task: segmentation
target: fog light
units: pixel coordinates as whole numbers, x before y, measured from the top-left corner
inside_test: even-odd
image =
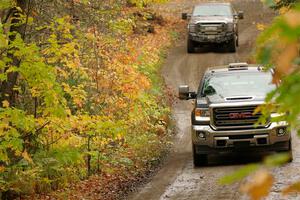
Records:
[[[278,128],[277,131],[277,136],[284,136],[286,133],[286,128],[282,127],[280,128]]]
[[[197,130],[196,135],[199,139],[205,139],[206,137],[206,136],[205,132],[198,131]]]

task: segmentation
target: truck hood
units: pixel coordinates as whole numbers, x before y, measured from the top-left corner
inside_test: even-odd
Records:
[[[229,16],[192,16],[190,22],[190,23],[194,24],[199,23],[227,23],[225,24],[229,23],[233,23],[233,17]]]
[[[253,96],[249,95],[245,96],[246,95],[240,96],[232,96],[224,97],[220,95],[211,95],[206,97],[209,104],[214,103],[220,103],[233,102],[237,102],[254,101],[264,101],[266,96],[265,95],[261,96]]]
[[[206,107],[212,104],[229,103],[227,104],[233,103],[237,103],[244,102],[242,103],[249,102],[263,102],[265,99],[266,95],[256,96],[235,96],[225,97],[215,94],[217,95],[212,95],[205,97],[197,98],[197,103],[198,107]]]

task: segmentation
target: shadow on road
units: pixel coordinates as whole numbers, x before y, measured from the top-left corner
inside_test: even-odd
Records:
[[[213,155],[209,156],[208,164],[204,167],[214,166],[218,166],[218,167],[222,166],[237,165],[241,165],[253,163],[258,163],[262,161],[265,157],[271,154],[272,153],[260,152],[245,152],[241,153],[229,153],[217,155]]]
[[[233,52],[229,52],[227,46],[225,45],[213,45],[209,44],[211,45],[200,46],[202,47],[198,46],[199,47],[195,48],[195,54],[200,53],[223,53],[221,54],[226,53],[231,53]]]

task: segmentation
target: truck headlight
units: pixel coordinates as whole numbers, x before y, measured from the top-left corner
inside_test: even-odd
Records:
[[[196,24],[189,24],[188,27],[189,32],[196,32]]]
[[[208,109],[206,108],[196,108],[195,111],[195,117],[209,117],[210,115],[210,113]]]
[[[210,113],[208,108],[196,108],[194,112],[195,116],[195,120],[199,122],[202,122],[209,123],[210,119]]]

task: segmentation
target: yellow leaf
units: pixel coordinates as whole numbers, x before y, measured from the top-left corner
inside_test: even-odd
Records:
[[[265,30],[266,26],[263,24],[259,23],[258,22],[256,26],[259,31],[261,31]]]
[[[119,132],[117,135],[117,139],[122,139],[122,136]]]
[[[32,163],[33,162],[31,158],[27,152],[26,150],[22,153],[22,157],[30,163]]]
[[[256,172],[252,178],[251,180],[241,187],[242,192],[243,192],[249,195],[252,200],[259,200],[267,196],[268,195],[274,181],[274,180],[273,176],[267,171],[265,170],[261,170],[257,172]]]
[[[5,101],[2,101],[2,104],[4,108],[8,108],[9,106],[9,102],[7,100],[3,100]]]
[[[5,171],[5,167],[4,166],[0,166],[0,173],[3,173]]]
[[[279,14],[281,15],[286,14],[289,10],[289,8],[287,7],[283,7],[279,9]]]

